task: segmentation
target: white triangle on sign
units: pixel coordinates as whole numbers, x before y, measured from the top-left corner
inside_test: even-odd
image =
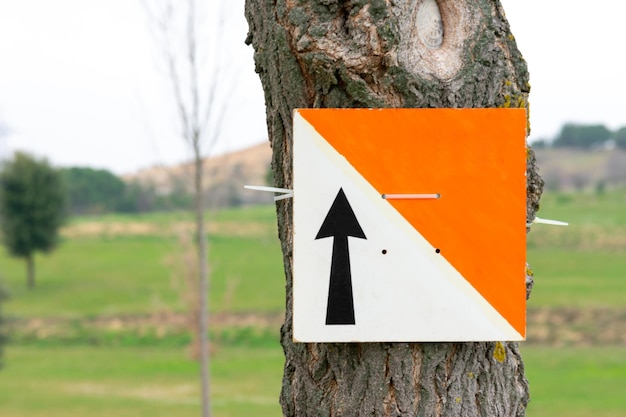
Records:
[[[294,157],[293,318],[294,340],[299,342],[458,341],[522,340],[522,336],[478,293],[445,258],[386,201],[309,123],[296,113],[294,120]],[[315,239],[340,188],[344,192],[367,239],[348,238],[353,295],[355,324],[326,325],[326,317],[334,237]],[[436,200],[415,202],[415,204],[437,204]]]

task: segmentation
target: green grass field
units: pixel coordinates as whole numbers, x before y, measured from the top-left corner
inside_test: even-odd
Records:
[[[147,347],[109,348],[78,346],[50,348],[13,346],[6,351],[8,363],[0,378],[0,412],[2,416],[21,417],[60,417],[75,416],[122,417],[197,416],[200,412],[197,364],[187,359],[180,348]],[[282,368],[282,351],[275,347],[244,347],[231,346],[219,350],[213,358],[212,377],[212,408],[216,416],[247,416],[280,415],[278,398]]]
[[[144,216],[106,216],[94,222],[103,225],[95,234],[90,228],[77,237],[65,238],[63,243],[53,254],[36,256],[37,291],[28,291],[25,286],[25,265],[23,261],[7,257],[3,249],[0,258],[3,278],[12,298],[5,310],[6,314],[27,317],[82,317],[87,316],[152,313],[164,310],[181,311],[182,263],[180,259],[185,250],[173,226],[180,220],[180,215],[166,216],[160,214]],[[212,311],[282,311],[284,302],[282,266],[279,243],[276,237],[274,211],[272,207],[257,207],[218,214],[210,241],[211,289],[210,303]],[[140,232],[126,234],[110,230],[118,228],[112,226],[107,229],[106,225],[125,225]],[[80,226],[94,223],[93,219],[79,219],[69,226],[80,231]],[[137,225],[152,226],[143,229]]]
[[[186,357],[186,335],[128,334],[129,330],[86,328],[80,320],[87,318],[145,315],[182,311],[182,257],[187,249],[184,239],[189,236],[189,217],[185,214],[156,214],[141,216],[107,216],[75,219],[66,227],[63,245],[54,253],[37,257],[38,280],[35,292],[25,289],[25,265],[0,253],[0,275],[12,298],[2,309],[8,317],[53,320],[63,318],[73,323],[68,336],[58,332],[47,337],[44,330],[15,339],[5,352],[5,368],[0,371],[0,416],[122,416],[199,415],[197,365]],[[626,209],[626,191],[602,194],[545,195],[539,217],[569,221],[567,229],[536,224],[528,239],[528,258],[535,273],[535,286],[528,308],[591,307],[625,308],[626,280]],[[284,310],[284,282],[273,207],[256,207],[217,212],[209,228],[212,272],[210,301],[212,312],[278,314]],[[614,417],[626,414],[626,346],[558,346],[522,345],[526,371],[531,384],[532,401],[526,414],[531,417],[562,415],[573,416]],[[222,329],[213,335],[218,347],[212,362],[213,386],[213,408],[216,416],[280,416],[278,401],[282,369],[282,352],[278,342],[278,329],[250,329]]]
[[[548,193],[543,196],[539,217],[570,222],[568,227],[551,226],[536,224],[528,237],[528,259],[535,273],[535,285],[528,307],[575,307],[582,308],[605,307],[626,310],[626,189],[603,193],[582,193],[570,194]],[[567,347],[522,346],[526,372],[531,388],[531,401],[527,413],[529,417],[564,415],[572,417],[616,417],[626,415],[626,345],[613,346]]]
[[[0,410],[3,415],[14,417],[59,417],[85,415],[102,417],[167,416],[195,416],[199,414],[199,406],[196,364],[185,358],[180,349],[157,347],[147,348],[125,347],[107,348],[84,346],[45,348],[33,346],[12,346],[7,351],[8,364],[0,378]],[[559,348],[525,347],[523,351],[532,398],[527,415],[531,417],[562,415],[577,417],[621,417],[626,407],[626,398],[623,394],[623,384],[626,379],[626,364],[624,360],[624,348],[608,347],[576,348],[565,350]],[[282,368],[282,351],[277,347],[245,347],[228,346],[220,349],[213,359],[212,377],[213,409],[216,416],[280,416],[278,401]]]
[[[625,307],[626,281],[626,202],[626,190],[601,194],[586,193],[572,194],[556,194],[546,193],[542,199],[539,217],[569,222],[570,226],[564,227],[535,224],[528,236],[527,258],[536,274],[535,285],[528,307],[589,307],[596,306]]]
[[[566,416],[571,417],[623,417],[626,410],[626,398],[624,391],[626,384],[626,350],[625,346],[597,347],[571,347],[566,349],[559,347],[522,346],[522,353],[525,363],[526,375],[530,383],[531,399],[527,412],[528,417]]]

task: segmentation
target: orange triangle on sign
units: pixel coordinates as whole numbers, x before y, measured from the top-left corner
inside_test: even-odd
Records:
[[[521,335],[525,336],[525,289],[526,203],[525,154],[526,114],[524,109],[299,109],[299,114],[381,194],[426,193],[441,194],[438,200],[389,200],[390,204],[492,305]]]

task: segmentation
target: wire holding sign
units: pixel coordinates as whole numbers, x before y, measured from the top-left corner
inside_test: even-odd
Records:
[[[247,189],[266,192],[282,193],[274,197],[274,201],[277,201],[293,197],[293,190],[289,189],[273,187],[265,186],[248,185],[244,185],[244,188]]]
[[[545,219],[537,217],[535,217],[535,218],[531,223],[527,223],[527,227],[533,226],[531,225],[535,223],[543,224],[559,226],[567,226],[570,224],[569,223],[557,220]]]

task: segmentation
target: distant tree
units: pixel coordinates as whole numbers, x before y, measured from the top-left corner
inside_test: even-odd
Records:
[[[3,362],[3,347],[6,342],[6,337],[4,331],[4,321],[2,313],[2,307],[3,303],[8,297],[7,293],[2,285],[2,283],[0,280],[0,368],[2,368]]]
[[[153,33],[167,69],[167,75],[173,95],[172,105],[177,110],[181,136],[193,154],[193,184],[197,273],[198,315],[197,337],[199,341],[202,417],[210,417],[210,366],[208,328],[209,324],[208,302],[209,280],[208,247],[205,220],[206,203],[204,197],[205,188],[204,175],[206,169],[204,156],[210,151],[220,135],[227,102],[223,99],[229,96],[230,83],[226,83],[222,73],[227,51],[223,49],[224,17],[220,2],[202,2],[198,0],[177,1],[171,0],[156,1],[144,0],[145,10],[148,15]],[[212,22],[206,20],[211,14],[214,18]]]
[[[181,207],[176,206],[178,203],[177,195],[171,193],[164,195],[158,193],[154,185],[150,184],[144,184],[138,181],[132,181],[126,184],[124,195],[117,206],[117,211],[123,213],[140,213],[158,211],[166,211]]]
[[[100,214],[106,212],[117,211],[118,207],[123,201],[125,194],[126,185],[123,180],[107,170],[87,168],[88,167],[74,167],[63,169],[62,171],[68,194],[68,203],[71,214]]]
[[[0,175],[0,228],[2,232],[3,242],[11,255],[25,259],[27,266],[27,284],[29,289],[33,289],[35,285],[35,266],[34,255],[36,251],[48,252],[55,248],[58,242],[58,231],[65,217],[66,194],[61,175],[59,171],[50,166],[46,159],[38,160],[28,154],[17,152],[12,160],[6,163]]]
[[[619,128],[616,132],[614,132],[612,137],[615,142],[615,143],[618,148],[626,150],[626,126]]]
[[[542,138],[532,142],[532,147],[535,149],[545,149],[550,147],[550,141],[544,138]]]
[[[569,123],[564,125],[553,143],[553,147],[571,147],[585,149],[590,149],[595,146],[602,145],[612,137],[612,133],[606,126],[597,124],[595,125],[589,125]]]
[[[174,185],[168,193],[160,193],[153,184],[136,181],[126,182],[121,178],[106,170],[83,167],[72,167],[61,170],[67,189],[69,210],[71,214],[97,214],[114,212],[129,213],[135,213],[181,209],[190,207],[192,197],[186,189],[174,179]]]

